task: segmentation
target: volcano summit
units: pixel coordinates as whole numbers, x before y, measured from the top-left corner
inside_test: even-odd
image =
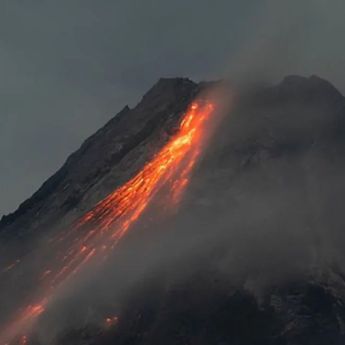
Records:
[[[277,85],[236,88],[224,83],[196,83],[184,78],[160,79],[134,109],[126,107],[84,143],[42,187],[13,213],[3,217],[0,223],[1,267],[0,299],[2,314],[0,318],[0,339],[4,344],[143,344],[304,345],[344,344],[345,338],[344,230],[345,220],[341,206],[345,193],[343,152],[345,147],[345,98],[328,82],[318,77],[289,76]],[[221,122],[213,136],[208,137],[217,114]]]

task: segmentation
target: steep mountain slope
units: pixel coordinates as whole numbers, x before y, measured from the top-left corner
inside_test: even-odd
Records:
[[[69,221],[92,206],[103,197],[127,179],[160,147],[187,106],[198,91],[198,85],[187,79],[161,79],[143,98],[139,104],[133,109],[126,107],[112,119],[102,128],[84,142],[80,149],[71,155],[61,169],[43,184],[41,188],[30,198],[21,204],[15,212],[2,218],[0,224],[0,231],[1,237],[15,238],[20,237],[29,238],[45,230],[47,226],[52,227],[58,221],[70,214]]]
[[[177,220],[165,228],[167,238],[154,237],[155,241],[146,251],[157,251],[158,268],[151,269],[149,277],[139,278],[117,308],[118,323],[108,329],[91,319],[89,324],[65,331],[56,339],[57,344],[145,344],[301,345],[339,345],[345,342],[345,312],[344,237],[345,216],[342,209],[345,191],[343,152],[345,148],[345,99],[330,83],[314,76],[309,78],[290,76],[277,85],[254,87],[239,91],[231,111],[225,118],[195,175],[188,196]],[[0,224],[0,239],[11,251],[14,245],[21,244],[21,253],[29,251],[34,238],[40,238],[47,230],[56,231],[73,220],[134,174],[162,145],[172,132],[183,111],[198,92],[207,88],[207,84],[196,84],[186,79],[162,79],[154,86],[134,109],[125,108],[75,152],[60,170],[14,213],[3,218]],[[145,244],[130,249],[140,257],[140,246]],[[96,281],[92,287],[100,289],[100,281]]]

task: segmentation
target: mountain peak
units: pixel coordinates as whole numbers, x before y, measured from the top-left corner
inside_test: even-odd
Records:
[[[144,96],[137,106],[132,109],[126,106],[103,127],[85,141],[78,150],[71,155],[57,172],[43,184],[41,188],[28,199],[22,203],[16,211],[0,219],[0,232],[19,234],[24,233],[31,233],[31,230],[43,229],[46,224],[54,224],[61,217],[69,212],[76,212],[80,208],[85,210],[107,194],[110,187],[114,188],[129,177],[138,167],[133,156],[139,161],[148,159],[154,148],[158,150],[161,143],[157,133],[163,130],[167,121],[170,121],[172,116],[176,120],[186,108],[198,90],[198,85],[187,78],[161,78]],[[144,146],[151,142],[151,149],[144,150]],[[98,184],[102,185],[96,188],[98,192],[89,192]],[[134,151],[142,152],[135,156]],[[82,201],[89,200],[84,206]],[[127,167],[117,167],[122,164]],[[108,185],[103,187],[103,183]]]
[[[324,99],[329,97],[331,102],[343,98],[342,94],[338,91],[336,87],[326,80],[316,75],[313,75],[309,77],[305,77],[296,75],[291,75],[284,78],[282,82],[276,87],[283,93],[288,94],[292,94],[302,93],[305,95],[313,96],[317,97],[320,96]]]
[[[170,100],[175,98],[177,94],[183,94],[190,95],[191,90],[196,88],[197,84],[187,78],[161,78],[146,92],[141,101],[138,105],[138,108],[150,106],[148,107],[155,109],[159,108],[162,104],[170,105]]]

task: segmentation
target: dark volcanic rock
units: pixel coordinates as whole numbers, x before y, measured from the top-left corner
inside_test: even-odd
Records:
[[[345,147],[345,99],[330,83],[315,76],[309,78],[289,76],[276,86],[260,87],[241,91],[229,117],[224,121],[195,178],[193,193],[197,206],[191,201],[184,213],[195,207],[194,218],[198,218],[199,223],[190,222],[192,238],[197,240],[203,228],[211,229],[214,237],[221,233],[216,231],[221,211],[238,220],[231,225],[238,228],[235,247],[226,236],[220,239],[207,237],[207,246],[201,250],[202,264],[182,281],[157,277],[154,281],[143,282],[144,286],[128,294],[126,301],[122,303],[117,327],[106,331],[92,325],[65,331],[56,344],[181,345],[340,345],[345,343],[345,283],[342,265],[344,261],[343,249],[345,245],[343,203],[345,192],[343,155]],[[83,144],[80,149],[69,157],[63,167],[14,213],[4,217],[0,223],[0,240],[5,243],[17,243],[19,237],[24,244],[41,235],[47,228],[58,228],[72,221],[136,172],[166,141],[187,105],[200,90],[209,87],[209,84],[196,84],[187,79],[162,79],[148,92],[134,109],[125,108]],[[213,271],[208,268],[222,266],[209,252],[213,250],[226,258],[232,254],[232,266]],[[183,236],[185,231],[175,228],[174,237]],[[259,284],[249,284],[254,276]],[[241,237],[243,233],[251,237]]]
[[[237,151],[241,156],[251,155],[255,152],[264,152],[269,156],[277,156],[300,152],[309,148],[314,145],[331,145],[333,150],[339,149],[339,144],[343,145],[345,138],[345,99],[331,84],[317,77],[304,78],[295,76],[285,78],[278,86],[255,89],[241,96],[236,110],[223,134],[227,139],[220,145],[227,146],[229,151]]]
[[[87,338],[84,344],[103,345],[117,344],[154,345],[166,344],[171,345],[183,344],[198,345],[329,345],[342,345],[345,340],[344,328],[345,310],[344,295],[340,296],[332,289],[332,285],[319,281],[314,281],[299,283],[291,283],[285,286],[268,290],[260,299],[245,289],[236,288],[221,280],[214,278],[218,275],[206,275],[208,276],[197,275],[182,284],[165,286],[150,284],[147,288],[137,292],[127,302],[120,316],[119,324],[114,328]],[[66,333],[56,344],[83,344],[82,339],[85,339],[85,330]],[[345,288],[344,283],[340,291],[344,294]]]
[[[29,238],[40,234],[47,227],[51,228],[57,221],[61,222],[69,213],[73,213],[68,221],[87,209],[133,174],[136,169],[164,142],[164,127],[167,131],[171,126],[167,125],[170,121],[177,121],[179,117],[197,91],[197,84],[187,79],[176,79],[160,79],[133,110],[126,107],[102,128],[84,142],[80,149],[71,155],[61,169],[45,182],[39,190],[30,198],[21,204],[17,211],[2,218],[0,224],[0,237],[16,238],[20,237]],[[130,157],[132,162],[123,162],[129,159]],[[149,144],[152,148],[144,148]],[[138,159],[138,163],[132,161]]]

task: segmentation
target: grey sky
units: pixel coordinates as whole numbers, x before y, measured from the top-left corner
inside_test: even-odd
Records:
[[[222,77],[225,73],[236,79],[265,79],[275,81],[288,73],[317,74],[328,79],[345,93],[345,67],[344,22],[345,2],[341,0],[178,0],[171,1],[160,0],[3,0],[0,5],[0,149],[2,163],[0,173],[0,215],[11,211],[40,186],[43,181],[59,168],[68,155],[79,146],[84,139],[103,124],[126,104],[134,105],[142,94],[161,76],[187,76],[197,80]]]

